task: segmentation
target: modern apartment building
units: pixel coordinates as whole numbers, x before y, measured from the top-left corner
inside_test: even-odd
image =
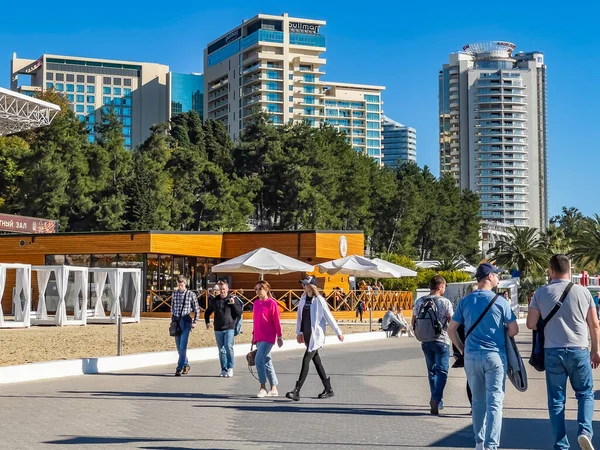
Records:
[[[416,130],[393,120],[383,115],[382,131],[383,139],[383,166],[396,167],[400,164],[407,162],[412,162],[416,163]]]
[[[111,107],[122,121],[126,147],[131,148],[143,142],[150,135],[150,126],[169,119],[167,80],[168,66],[152,63],[144,63],[44,54],[36,60],[19,58],[14,53],[11,62],[11,89],[22,93],[31,95],[36,91],[52,89],[65,95],[77,117],[88,125],[90,143],[95,141],[94,125],[99,122],[102,110],[108,111]]]
[[[167,76],[168,91],[169,95],[168,105],[170,105],[169,114],[169,118],[183,112],[196,111],[202,120],[203,116],[204,90],[204,79],[203,75],[194,73],[188,74],[169,72]]]
[[[543,52],[514,53],[515,45],[508,42],[494,41],[466,45],[461,52],[451,54],[439,75],[439,107],[440,163],[441,173],[448,172],[452,174],[458,186],[470,189],[480,195],[482,220],[513,226],[526,226],[544,229],[548,223],[547,154],[546,69]]]
[[[259,14],[226,33],[208,45],[204,51],[204,66],[205,92],[204,103],[205,119],[221,120],[227,126],[232,139],[238,139],[244,127],[244,119],[261,110],[269,114],[273,123],[280,124],[305,121],[315,127],[329,123],[347,134],[354,150],[371,156],[381,162],[381,120],[382,108],[381,93],[385,87],[346,83],[328,82],[321,79],[326,61],[322,56],[326,49],[325,37],[320,32],[326,22],[318,20],[293,18],[285,14],[279,16]]]

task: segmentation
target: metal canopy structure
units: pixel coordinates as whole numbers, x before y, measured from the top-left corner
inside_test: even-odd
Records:
[[[11,134],[31,129],[50,125],[55,116],[60,112],[60,107],[54,104],[34,98],[0,87],[0,136]]]

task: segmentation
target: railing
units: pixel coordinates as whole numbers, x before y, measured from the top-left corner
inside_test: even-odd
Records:
[[[384,311],[393,306],[412,311],[413,299],[413,292],[401,291],[362,291],[351,291],[347,294],[339,291],[333,291],[324,297],[333,311],[354,311],[359,301],[364,301],[366,309],[371,308],[375,311]],[[151,312],[170,312],[172,291],[149,290],[146,300],[146,311]],[[272,290],[272,294],[283,312],[295,312],[303,292],[302,290]],[[254,300],[258,299],[253,291],[231,290],[232,293],[242,300],[246,311],[252,311]],[[205,290],[195,291],[201,309],[206,309],[208,305],[209,292]]]

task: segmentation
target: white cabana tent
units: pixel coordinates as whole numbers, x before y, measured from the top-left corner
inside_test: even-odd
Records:
[[[308,264],[277,252],[266,248],[260,248],[250,252],[216,265],[210,270],[214,273],[257,273],[262,281],[265,274],[273,274],[278,275],[296,272],[313,272],[314,266]]]
[[[57,326],[76,325],[86,325],[86,316],[88,297],[88,268],[84,267],[64,265],[33,266],[32,270],[36,273],[39,294],[37,311],[32,313],[31,325],[53,325]],[[67,310],[72,307],[74,313],[70,316]],[[55,311],[54,315],[49,315],[48,310]]]
[[[27,264],[0,263],[0,328],[28,328],[30,324],[31,294],[31,266]],[[6,278],[7,270],[15,270],[16,274],[16,284],[13,292],[12,303],[14,320],[5,320],[2,308],[2,299],[6,284]]]
[[[87,323],[94,324],[101,324],[116,323],[123,310],[127,311],[131,311],[131,316],[122,318],[123,323],[139,323],[140,319],[142,288],[141,270],[137,268],[90,268],[89,272],[92,276],[94,306],[90,317],[87,318]],[[106,315],[105,310],[110,311],[109,316]]]

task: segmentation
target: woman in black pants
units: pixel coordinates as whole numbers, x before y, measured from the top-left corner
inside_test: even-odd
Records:
[[[294,389],[286,394],[286,397],[295,401],[300,401],[300,391],[307,377],[311,360],[314,364],[318,374],[324,386],[324,390],[317,398],[328,398],[334,396],[330,380],[327,376],[319,355],[318,350],[325,344],[326,328],[327,322],[335,330],[339,340],[343,342],[344,338],[341,330],[333,317],[325,300],[319,293],[314,276],[301,281],[305,291],[301,298],[298,306],[297,325],[297,342],[306,344],[306,349],[303,359],[299,378]]]

